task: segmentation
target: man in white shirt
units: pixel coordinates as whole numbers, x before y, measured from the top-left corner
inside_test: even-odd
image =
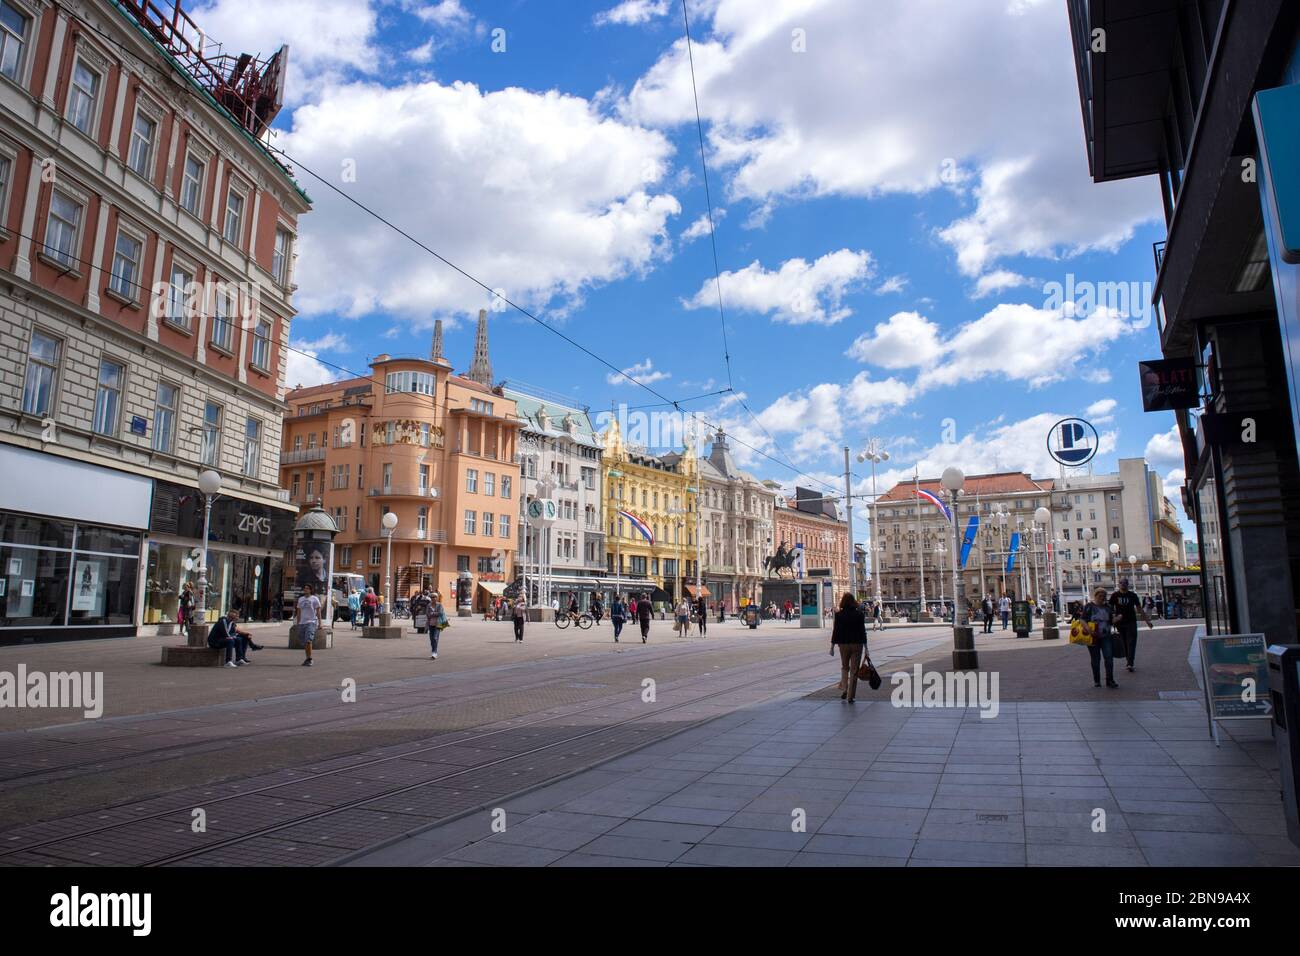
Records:
[[[1011,599],[1005,594],[999,599],[998,606],[1003,630],[1008,629],[1009,618],[1011,607]]]
[[[315,635],[322,619],[323,607],[320,600],[314,593],[311,584],[305,584],[296,605],[295,617],[299,638],[305,649],[305,659],[302,666],[313,666],[312,654]]]

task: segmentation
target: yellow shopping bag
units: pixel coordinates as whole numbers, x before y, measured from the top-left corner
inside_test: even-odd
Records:
[[[1072,621],[1069,637],[1069,643],[1087,646],[1092,645],[1096,627],[1094,623],[1084,621],[1080,619]]]

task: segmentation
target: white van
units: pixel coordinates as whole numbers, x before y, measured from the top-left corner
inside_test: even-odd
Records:
[[[364,577],[359,574],[344,572],[336,572],[331,575],[331,583],[332,621],[349,620],[350,616],[348,601],[348,594],[352,591],[357,591],[364,594],[366,586]]]

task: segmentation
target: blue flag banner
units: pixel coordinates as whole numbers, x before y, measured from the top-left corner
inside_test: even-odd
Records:
[[[976,538],[979,525],[979,515],[972,515],[968,522],[963,538],[960,555],[960,568],[964,569]]]
[[[1009,552],[1006,565],[1006,573],[1011,573],[1014,569],[1015,560],[1019,545],[1020,533],[1016,532],[1011,535]]]

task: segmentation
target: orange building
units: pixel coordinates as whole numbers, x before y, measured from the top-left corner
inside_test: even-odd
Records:
[[[432,358],[378,356],[371,365],[372,376],[294,390],[287,397],[290,409],[284,422],[280,480],[294,502],[306,508],[318,500],[340,528],[335,544],[334,571],[361,574],[368,584],[383,592],[388,540],[381,525],[384,514],[393,511],[399,520],[392,534],[391,578],[401,599],[425,585],[438,589],[449,609],[454,606],[457,579],[468,571],[476,609],[500,593],[513,577],[519,479],[516,451],[518,421],[515,403],[496,388],[454,373],[436,348]]]

